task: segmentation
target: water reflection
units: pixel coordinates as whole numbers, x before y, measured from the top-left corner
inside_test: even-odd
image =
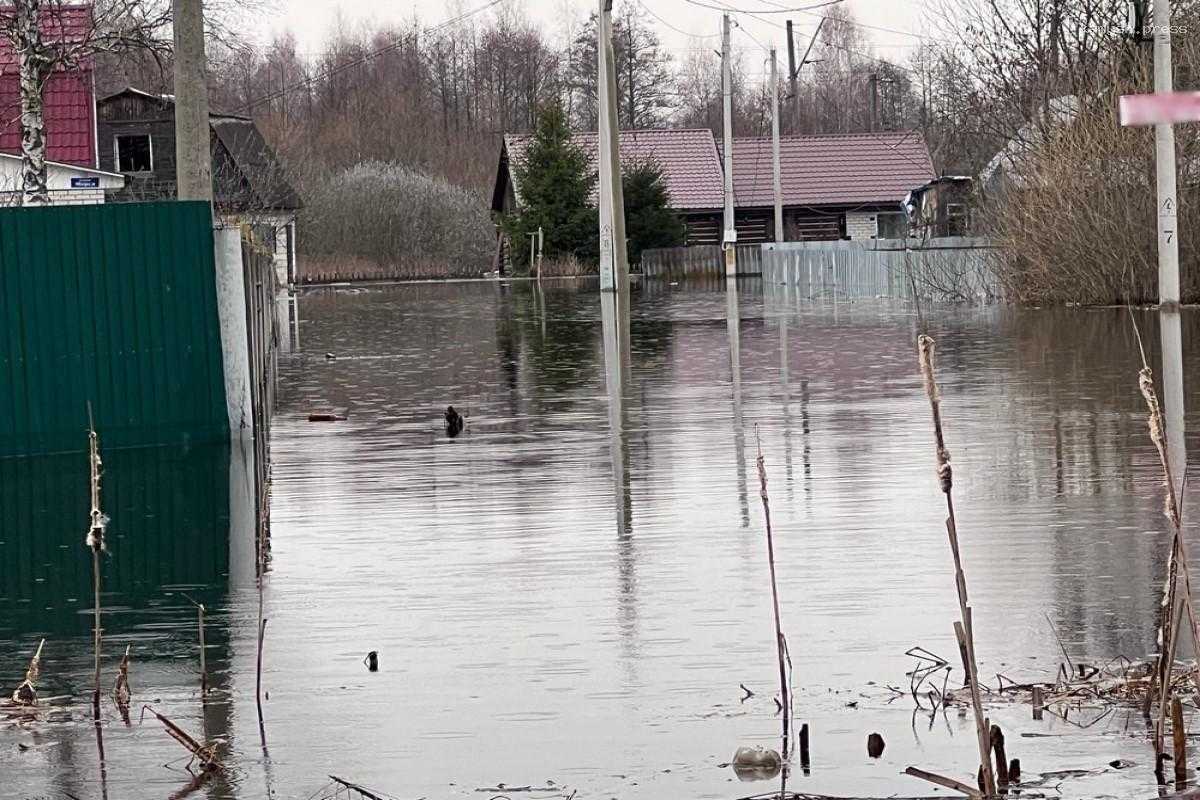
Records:
[[[773,630],[745,439],[757,424],[770,474],[783,621],[794,650],[797,720],[811,723],[816,769],[787,777],[789,790],[851,796],[922,793],[898,774],[909,762],[954,774],[974,758],[970,724],[950,715],[926,724],[870,686],[903,682],[913,644],[952,656],[953,587],[908,308],[882,302],[807,302],[750,279],[730,288],[723,279],[677,286],[650,282],[610,308],[588,283],[424,285],[302,294],[302,351],[285,360],[274,442],[273,541],[264,683],[271,757],[262,752],[253,702],[256,617],[251,473],[196,452],[142,457],[142,467],[123,480],[122,453],[111,456],[113,530],[138,540],[114,543],[108,635],[113,651],[133,640],[135,698],[152,698],[188,729],[228,739],[229,780],[200,788],[205,797],[309,796],[331,771],[398,796],[477,797],[476,788],[554,784],[626,799],[745,795],[722,764],[740,744],[777,746]],[[1060,659],[1055,630],[1076,659],[1097,662],[1151,651],[1166,550],[1161,481],[1135,381],[1140,360],[1125,312],[927,309],[936,339],[982,670],[1017,679],[1052,676]],[[87,462],[71,457],[38,465],[0,462],[4,527],[0,675],[18,676],[40,630],[54,632],[44,672],[48,691],[86,697],[91,674],[86,600],[87,576],[82,542]],[[1026,752],[1046,768],[1092,770],[1119,756],[1143,766],[1063,784],[1065,796],[1136,797],[1150,784],[1145,744],[1117,717],[1086,732],[1002,709],[995,714],[1007,730],[1045,734]],[[24,794],[97,795],[98,754],[88,722],[0,732],[0,772]],[[161,766],[180,754],[154,725],[126,727],[107,709],[104,737],[110,796],[171,795],[188,779]],[[211,607],[209,665],[220,691],[199,702],[193,608],[173,593],[186,590]],[[1200,387],[1187,355],[1200,337],[1200,317],[1179,319],[1184,396]],[[1152,315],[1139,313],[1152,365],[1171,349]],[[462,436],[446,439],[440,417],[448,404],[470,414]],[[866,763],[861,740],[878,729],[889,745],[880,763]],[[310,411],[348,410],[340,423],[309,424]],[[367,650],[381,653],[378,673],[361,664]],[[743,705],[739,682],[759,692]],[[9,521],[38,535],[13,537]]]

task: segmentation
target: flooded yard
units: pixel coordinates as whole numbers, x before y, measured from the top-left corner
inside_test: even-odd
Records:
[[[455,283],[310,291],[299,298],[299,350],[284,357],[272,445],[274,468],[262,731],[254,703],[256,622],[253,510],[246,505],[244,454],[236,449],[106,453],[112,522],[105,583],[106,686],[129,643],[135,709],[147,702],[194,734],[223,739],[228,772],[193,791],[206,798],[313,798],[333,774],[394,797],[740,798],[777,789],[780,782],[742,783],[726,765],[739,745],[777,746],[776,668],[763,520],[754,461],[759,441],[768,471],[783,624],[794,665],[796,721],[811,728],[812,769],[787,776],[788,790],[846,796],[950,796],[901,773],[910,764],[969,781],[978,757],[970,715],[916,712],[907,690],[915,645],[958,663],[952,625],[958,614],[928,413],[913,346],[918,324],[913,308],[883,301],[808,301],[746,279],[731,304],[723,284],[634,286],[628,373],[618,397],[607,383],[600,300],[593,283]],[[1161,477],[1136,382],[1140,359],[1125,310],[1018,310],[992,307],[924,309],[934,336],[981,677],[1052,681],[1063,656],[1093,664],[1151,653],[1168,546]],[[87,511],[85,456],[0,462],[0,687],[11,692],[43,636],[42,696],[67,696],[34,721],[0,717],[0,796],[118,798],[183,796],[190,788],[179,748],[150,717],[125,723],[105,701],[103,784],[91,714],[90,565],[82,545]],[[1041,789],[1050,797],[1153,797],[1153,752],[1141,714],[1125,709],[1034,722],[1028,704],[991,705],[1028,782],[1050,772]],[[207,604],[211,696],[200,702],[195,611],[187,597]],[[448,439],[440,418],[450,403],[468,417],[464,434]],[[1184,313],[1185,356],[1200,345],[1200,317]],[[1153,314],[1137,311],[1154,364],[1158,331]],[[877,731],[887,743],[881,759],[867,757],[866,738]],[[345,421],[309,423],[311,412],[333,412]],[[367,651],[378,651],[379,671],[366,670]]]

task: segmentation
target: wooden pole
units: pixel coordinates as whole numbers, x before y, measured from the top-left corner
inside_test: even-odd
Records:
[[[201,687],[201,697],[204,698],[207,693],[206,647],[205,638],[205,625],[204,618],[205,608],[203,604],[197,604],[200,657]]]
[[[1172,699],[1171,706],[1174,764],[1174,772],[1177,783],[1187,783],[1187,735],[1184,721],[1181,701],[1177,697]]]

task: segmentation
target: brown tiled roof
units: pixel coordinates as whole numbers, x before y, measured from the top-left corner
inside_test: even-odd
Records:
[[[784,206],[900,204],[910,190],[936,177],[923,135],[917,131],[870,133],[781,137],[780,153],[782,197]],[[773,207],[772,160],[770,137],[734,138],[734,186],[735,206],[740,207]]]
[[[672,129],[620,131],[620,158],[625,165],[648,159],[653,160],[663,171],[673,208],[680,210],[714,210],[723,207],[722,169],[714,139],[710,129]],[[521,163],[531,135],[505,135],[504,142],[508,157],[512,162]],[[598,136],[595,132],[577,132],[572,135],[573,140],[586,153],[594,170],[596,163]],[[513,184],[519,198],[519,189],[514,175]],[[770,166],[768,160],[768,193],[770,189]]]

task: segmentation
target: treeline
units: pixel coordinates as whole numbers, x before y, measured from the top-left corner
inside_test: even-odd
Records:
[[[925,134],[937,172],[983,176],[1008,192],[975,212],[976,231],[994,233],[1009,251],[1007,282],[1026,300],[1069,297],[1108,300],[1153,293],[1153,245],[1154,184],[1147,130],[1120,129],[1115,110],[1119,94],[1151,90],[1153,20],[1149,0],[930,0],[927,19],[934,26],[915,34],[890,29],[886,20],[857,20],[840,5],[820,9],[825,19],[791,97],[784,79],[781,124],[785,133],[835,133],[914,128]],[[533,131],[540,106],[559,104],[574,129],[595,129],[595,15],[561,20],[553,31],[544,30],[508,2],[440,25],[413,24],[375,29],[333,28],[320,54],[302,54],[286,35],[263,48],[222,48],[214,55],[213,107],[252,114],[283,156],[303,197],[319,186],[361,184],[334,179],[364,162],[392,165],[461,187],[487,205],[502,133]],[[618,0],[613,29],[621,127],[708,127],[721,130],[719,37],[697,38],[680,50],[663,44],[665,25],[636,0]],[[763,51],[757,42],[735,29],[733,126],[737,135],[764,135],[770,131],[770,96]],[[1197,87],[1196,50],[1200,43],[1200,0],[1172,0],[1177,87]],[[1196,126],[1179,126],[1181,218],[1196,220],[1200,165]],[[872,38],[907,44],[902,62],[878,57]],[[813,15],[797,16],[800,53]],[[1198,255],[1184,232],[1184,259],[1195,268]],[[786,78],[786,50],[780,29],[781,72]],[[714,35],[719,30],[720,13],[711,12]],[[153,86],[154,72],[139,82]]]

